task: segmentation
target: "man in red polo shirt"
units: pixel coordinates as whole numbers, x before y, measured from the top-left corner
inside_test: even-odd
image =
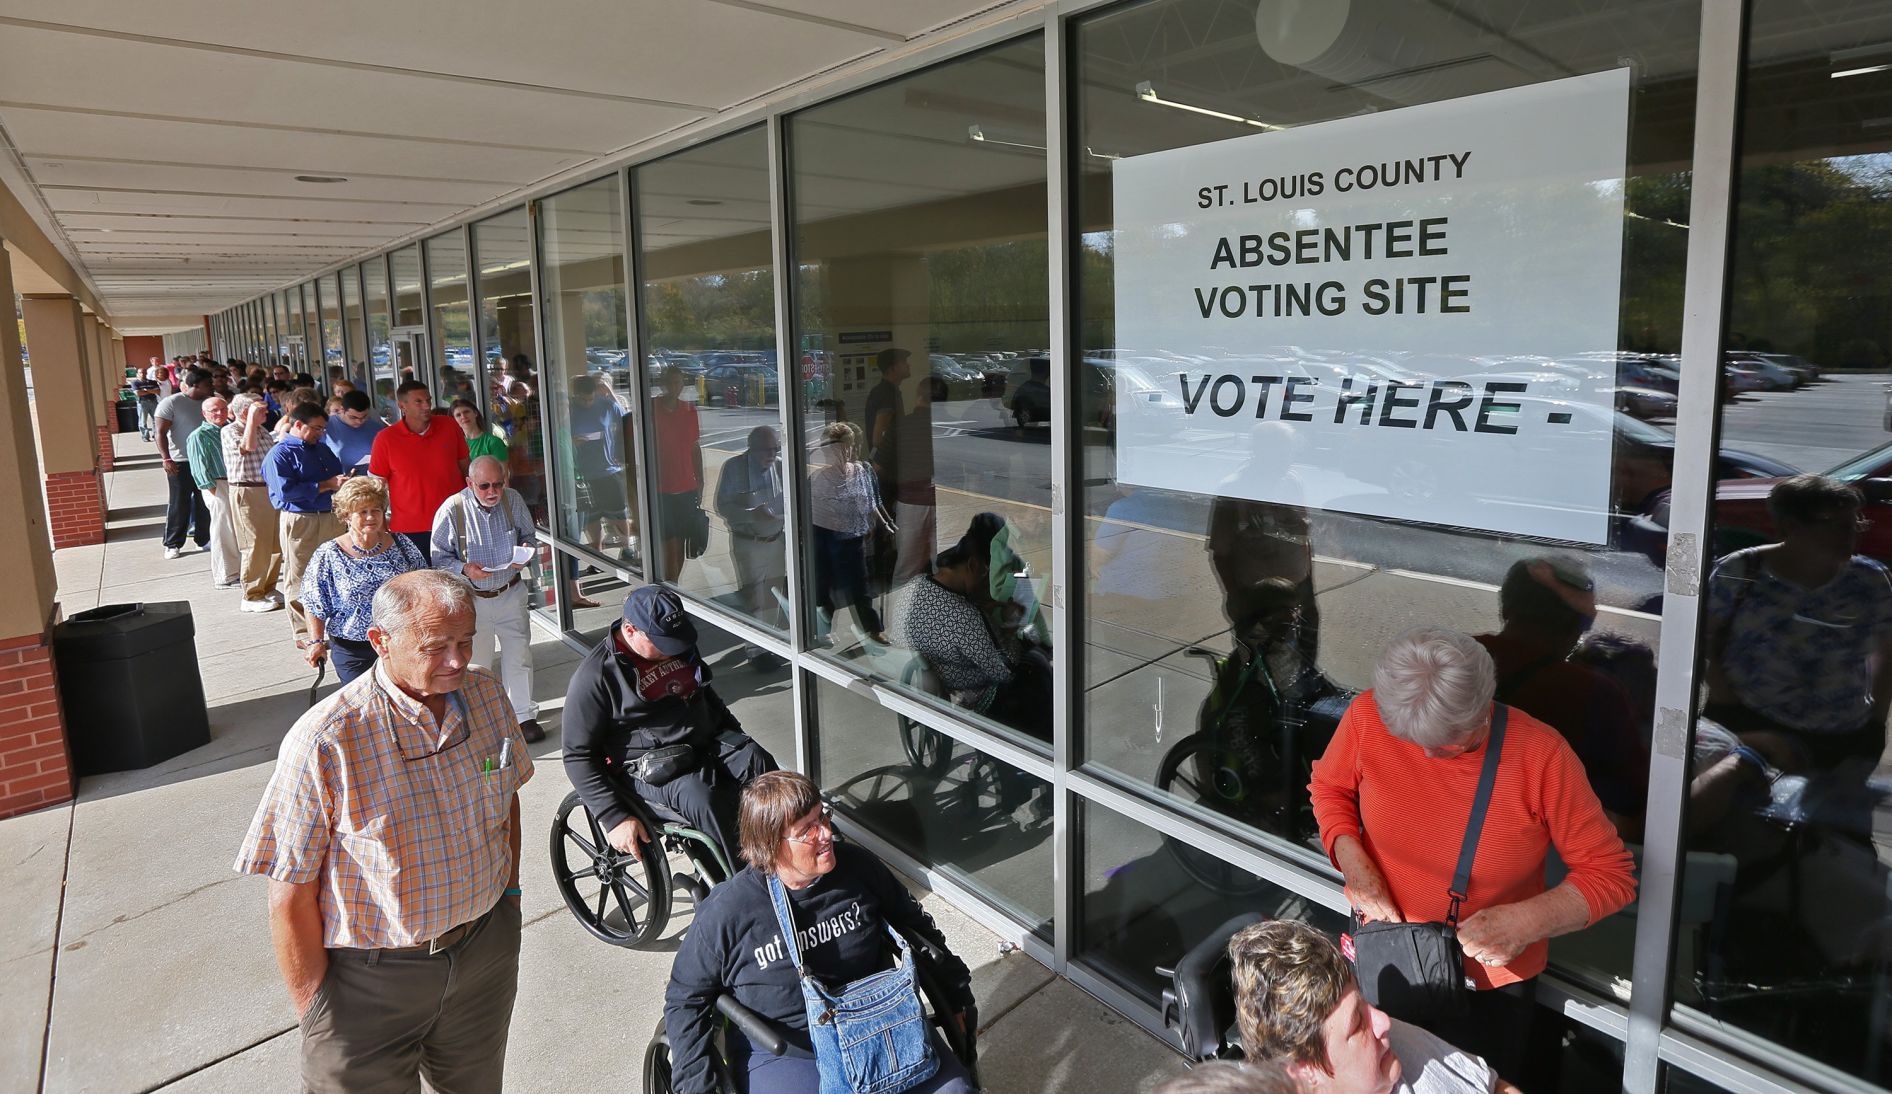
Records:
[[[377,434],[371,448],[369,472],[388,481],[391,513],[389,529],[409,539],[431,563],[431,537],[434,517],[444,500],[462,490],[469,464],[469,451],[463,431],[451,417],[433,415],[431,397],[423,381],[407,380],[395,390],[402,418]]]

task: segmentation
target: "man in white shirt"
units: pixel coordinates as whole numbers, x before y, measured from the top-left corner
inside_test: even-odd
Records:
[[[1232,937],[1228,946],[1243,1050],[1248,1059],[1277,1062],[1307,1091],[1341,1094],[1518,1094],[1516,1087],[1500,1078],[1482,1058],[1462,1051],[1424,1030],[1389,1017],[1361,996],[1351,964],[1330,937],[1310,926],[1288,919],[1252,924]]]
[[[508,468],[493,456],[480,456],[470,463],[465,489],[447,498],[435,513],[431,534],[433,567],[460,577],[474,590],[476,621],[472,663],[498,672],[525,739],[533,744],[544,739],[533,689],[528,561],[516,561],[519,547],[535,556],[538,546],[534,522],[520,494],[508,486]]]

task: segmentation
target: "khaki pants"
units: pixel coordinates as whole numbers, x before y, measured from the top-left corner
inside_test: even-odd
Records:
[[[241,563],[230,499],[230,488],[226,480],[218,478],[210,489],[200,491],[210,519],[210,538],[208,548],[210,556],[212,582],[220,588],[239,581]]]
[[[242,577],[245,601],[262,601],[276,590],[281,563],[278,514],[270,504],[267,487],[260,485],[233,485],[229,486],[232,516],[242,557]]]
[[[505,688],[515,717],[520,722],[536,719],[538,708],[533,696],[534,676],[532,655],[527,582],[521,580],[495,597],[475,596],[476,628],[471,662],[498,673]]]
[[[466,938],[438,954],[330,949],[328,971],[300,1022],[302,1036],[301,1075],[304,1094],[405,1094],[421,1090],[422,1076],[430,1089],[445,1094],[497,1094],[501,1091],[509,1026],[517,989],[521,914],[511,899],[504,898],[476,923]]]
[[[280,534],[283,556],[282,583],[293,633],[299,645],[312,637],[301,596],[303,575],[316,549],[322,544],[339,537],[346,527],[330,512],[308,513],[280,513]]]

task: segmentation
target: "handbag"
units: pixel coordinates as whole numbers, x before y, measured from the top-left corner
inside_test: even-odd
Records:
[[[1365,1000],[1401,1020],[1430,1022],[1437,1018],[1461,1016],[1466,1012],[1468,987],[1464,971],[1464,954],[1455,932],[1461,904],[1468,892],[1476,851],[1495,782],[1504,740],[1508,709],[1504,704],[1494,704],[1489,742],[1448,898],[1450,902],[1446,920],[1415,923],[1362,922],[1355,911],[1350,930],[1357,984]]]
[[[683,535],[686,558],[694,559],[701,557],[708,548],[710,529],[708,514],[700,507],[700,494],[697,494]]]
[[[637,779],[652,786],[659,787],[697,769],[699,760],[696,748],[688,744],[683,744],[649,749],[629,760],[626,765],[628,771]]]
[[[768,880],[772,902],[787,954],[797,973],[818,1070],[820,1094],[896,1094],[931,1079],[941,1066],[928,1022],[918,996],[914,961],[910,946],[891,926],[884,927],[898,948],[899,960],[895,967],[831,988],[809,972],[802,962],[800,940],[781,880],[771,873]]]

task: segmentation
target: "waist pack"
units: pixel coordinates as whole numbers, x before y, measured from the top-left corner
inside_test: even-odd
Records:
[[[1460,907],[1467,894],[1477,847],[1501,757],[1508,707],[1495,703],[1489,741],[1449,896],[1447,920],[1413,923],[1361,922],[1356,910],[1352,923],[1351,940],[1356,976],[1363,999],[1394,1016],[1410,1022],[1460,1016],[1466,1011],[1468,986],[1464,971],[1464,954],[1456,933]]]
[[[940,1064],[928,1022],[918,996],[913,954],[907,942],[890,925],[885,928],[898,948],[899,960],[896,967],[832,988],[806,970],[783,884],[772,873],[769,878],[770,894],[789,959],[797,971],[819,1075],[819,1094],[897,1094],[933,1078]]]
[[[627,769],[632,776],[652,786],[662,786],[673,780],[696,770],[699,765],[699,757],[695,747],[687,744],[656,748],[644,751],[627,762]]]

